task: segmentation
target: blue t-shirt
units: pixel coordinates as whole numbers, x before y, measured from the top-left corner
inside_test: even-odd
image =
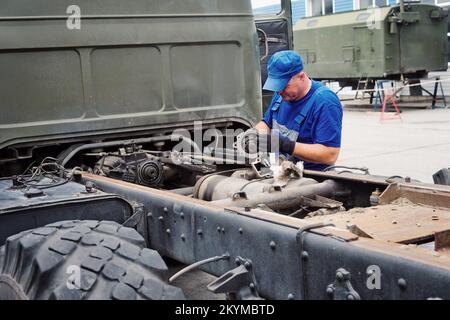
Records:
[[[279,129],[281,133],[286,135],[293,139],[298,135],[296,141],[301,143],[310,144],[321,144],[328,147],[332,147],[341,148],[341,142],[342,118],[343,117],[342,106],[339,99],[335,93],[321,83],[316,81],[312,81],[312,86],[307,95],[300,100],[295,102],[291,102],[283,101],[281,97],[278,93],[274,94],[271,102],[264,116],[263,121],[272,129]],[[305,169],[322,171],[329,165],[305,162]]]

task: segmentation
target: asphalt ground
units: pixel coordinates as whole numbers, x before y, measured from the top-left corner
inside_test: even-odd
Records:
[[[362,111],[348,110],[344,108],[344,113],[341,151],[337,165],[364,167],[369,168],[371,174],[377,175],[410,177],[428,183],[433,183],[432,175],[441,169],[450,167],[450,109],[434,109],[416,110],[412,109],[402,110],[401,119],[396,119],[380,121],[380,113],[372,111]],[[392,118],[394,114],[388,113],[385,117]]]

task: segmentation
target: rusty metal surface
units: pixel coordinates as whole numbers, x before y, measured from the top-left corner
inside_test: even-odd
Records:
[[[338,227],[351,230],[362,237],[365,234],[374,239],[398,243],[416,243],[428,239],[433,239],[435,233],[450,230],[450,211],[429,206],[419,205],[413,203],[405,199],[399,199],[391,204],[367,208],[358,208],[328,216],[318,216],[307,220],[316,222],[333,223]]]
[[[433,206],[437,206],[450,209],[450,186],[433,185],[425,184],[409,184],[404,183],[400,184],[390,184],[380,197],[380,204],[387,204],[399,198],[405,198],[414,203]]]

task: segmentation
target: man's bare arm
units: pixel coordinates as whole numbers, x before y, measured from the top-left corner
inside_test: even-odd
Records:
[[[296,143],[293,155],[303,160],[304,161],[316,163],[320,163],[328,165],[334,165],[338,157],[340,152],[340,148],[329,147],[319,144],[310,144]]]

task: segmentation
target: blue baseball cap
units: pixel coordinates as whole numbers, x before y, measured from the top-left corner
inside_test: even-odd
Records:
[[[267,90],[277,92],[284,90],[291,78],[302,71],[303,71],[303,62],[301,56],[297,52],[290,50],[276,52],[270,59],[268,63],[268,77],[263,87],[264,90]]]

